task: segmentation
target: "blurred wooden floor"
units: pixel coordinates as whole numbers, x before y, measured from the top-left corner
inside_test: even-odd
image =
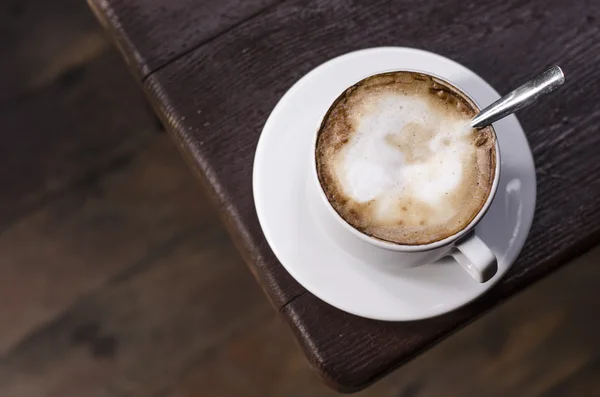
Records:
[[[82,0],[8,0],[0,9],[0,270],[0,397],[137,396],[191,397],[196,396],[334,396],[309,369],[287,328],[277,318],[235,250],[199,186],[147,106],[124,65]],[[599,302],[600,250],[595,250],[445,341],[359,395],[399,397],[456,396],[599,396],[600,392],[600,334]]]

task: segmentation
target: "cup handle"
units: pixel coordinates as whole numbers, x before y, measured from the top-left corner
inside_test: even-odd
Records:
[[[484,283],[493,277],[497,270],[497,260],[494,254],[484,242],[473,233],[455,245],[451,255],[464,269],[472,278],[482,283]]]

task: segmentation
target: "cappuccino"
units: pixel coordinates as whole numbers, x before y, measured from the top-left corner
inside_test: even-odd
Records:
[[[413,72],[392,72],[369,77],[349,88],[332,104],[321,125],[318,135],[316,149],[316,163],[319,180],[327,198],[337,213],[349,224],[364,234],[389,242],[405,245],[419,245],[432,243],[453,235],[465,228],[483,207],[491,191],[496,169],[495,136],[491,127],[475,130],[470,127],[470,121],[478,111],[475,104],[457,89],[431,76]]]

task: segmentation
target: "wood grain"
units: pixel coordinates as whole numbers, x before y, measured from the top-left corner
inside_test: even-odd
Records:
[[[588,315],[597,309],[597,294],[596,281],[600,274],[600,248],[591,252],[542,282],[433,348],[376,384],[356,394],[361,397],[403,397],[416,396],[439,397],[485,396],[556,397],[597,395],[600,390],[600,383],[596,380],[599,369],[597,357],[600,350],[600,342],[596,336],[600,329],[600,321]],[[206,357],[190,368],[183,377],[165,396],[170,397],[193,397],[205,395],[259,397],[304,395],[314,397],[338,396],[338,392],[322,387],[318,378],[303,361],[300,353],[283,324],[274,320],[262,324],[234,338],[212,355]],[[563,293],[570,287],[570,293]]]
[[[103,288],[78,301],[61,316],[38,330],[0,359],[0,394],[7,397],[38,396],[151,396],[170,386],[190,364],[250,325],[265,318],[272,311],[232,246],[224,231],[208,219],[196,226],[195,230],[161,250],[155,250],[143,268],[115,279]]]
[[[113,168],[131,157],[132,153],[160,131],[134,82],[95,20],[92,13],[80,1],[64,0],[51,3],[38,0],[27,1],[8,1],[5,7],[0,7],[0,24],[2,31],[0,42],[0,58],[7,61],[0,68],[0,118],[2,122],[0,152],[2,167],[0,171],[0,233],[22,217],[35,210],[73,185],[95,178],[103,171]]]
[[[1,102],[2,144],[0,148],[0,328],[0,394],[4,396],[78,396],[153,395],[172,385],[186,368],[270,313],[269,307],[243,265],[198,186],[144,100],[115,51],[108,50],[107,42],[84,3],[60,0],[47,7],[37,2],[9,1],[9,23],[1,26],[0,55],[11,63],[0,62]],[[103,46],[97,47],[85,27],[86,17]],[[15,38],[17,46],[5,46],[4,37]],[[21,67],[23,75],[10,76]]]
[[[118,45],[132,69],[140,78],[165,65],[178,56],[187,52],[219,35],[248,18],[261,13],[271,5],[276,4],[279,0],[207,0],[203,1],[189,0],[168,1],[156,0],[87,0],[105,27],[114,34]]]
[[[462,326],[600,241],[600,193],[598,151],[600,114],[596,105],[600,98],[594,84],[600,77],[594,61],[600,59],[599,25],[600,3],[582,0],[570,5],[558,0],[536,2],[517,0],[462,4],[452,0],[420,2],[418,6],[408,2],[313,1],[301,0],[285,2],[236,26],[152,74],[144,83],[150,98],[180,147],[218,204],[222,216],[255,275],[294,330],[311,362],[331,385],[345,391],[359,390]],[[333,309],[306,292],[281,267],[266,244],[255,215],[250,180],[255,145],[267,115],[282,94],[303,74],[327,59],[354,49],[386,45],[402,45],[426,49],[451,57],[477,72],[503,93],[553,62],[563,66],[569,80],[561,95],[555,95],[519,114],[534,153],[538,174],[538,206],[533,229],[521,257],[504,280],[484,298],[455,313],[428,321],[403,324],[386,324],[357,318]]]
[[[54,84],[39,89],[36,93],[13,101],[9,104],[0,108],[0,117],[2,121],[0,153],[2,164],[0,171],[0,232],[60,194],[70,187],[92,182],[104,171],[117,168],[131,159],[138,148],[148,144],[160,131],[143,99],[115,51],[108,51],[82,66],[64,71]]]
[[[80,67],[91,60],[110,50],[110,44],[91,12],[82,8],[80,0],[63,0],[50,2],[42,0],[14,1],[8,0],[0,8],[0,26],[2,30],[0,37],[0,54],[3,61],[0,77],[0,103],[3,107],[17,100],[30,96],[38,90],[51,84],[62,74],[71,69]]]
[[[154,142],[138,153],[129,161],[96,179],[91,179],[73,189],[69,193],[23,218],[0,235],[0,323],[12,326],[0,329],[0,354],[8,351],[26,335],[53,318],[70,306],[81,296],[100,288],[109,280],[133,269],[143,268],[153,253],[185,236],[205,221],[208,227],[218,227],[216,219],[166,135],[156,135]]]

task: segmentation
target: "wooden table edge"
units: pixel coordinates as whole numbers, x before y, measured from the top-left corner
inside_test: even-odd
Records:
[[[188,149],[178,130],[180,128],[167,113],[161,101],[158,87],[150,87],[152,74],[140,67],[141,63],[134,46],[116,30],[116,26],[111,19],[112,11],[105,0],[87,0],[90,7],[113,41],[158,115],[187,163],[193,170],[219,211],[219,215],[227,230],[248,266],[274,307],[284,319],[295,335],[301,348],[318,375],[331,387],[341,392],[347,393],[359,391],[391,372],[478,318],[505,300],[513,297],[527,287],[558,270],[569,261],[593,248],[600,240],[600,230],[585,236],[574,245],[566,247],[563,251],[544,263],[536,265],[505,291],[502,298],[488,304],[486,308],[467,320],[461,321],[446,329],[437,337],[414,349],[414,354],[404,357],[400,357],[384,370],[358,380],[345,378],[345,373],[332,370],[329,363],[322,359],[318,345],[310,338],[303,334],[304,325],[295,313],[295,306],[306,300],[318,298],[304,292],[278,304],[266,287],[269,283],[253,264],[256,260],[257,256],[243,231],[244,227],[235,220],[224,201],[206,176],[196,158]],[[510,272],[493,289],[501,288],[510,276]]]

